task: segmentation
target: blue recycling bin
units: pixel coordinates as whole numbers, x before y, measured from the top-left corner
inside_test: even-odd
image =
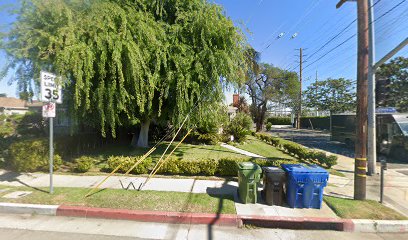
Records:
[[[282,168],[286,171],[287,175],[287,186],[286,190],[287,202],[290,207],[295,208],[316,208],[320,209],[322,204],[323,196],[323,189],[327,184],[329,173],[324,169],[315,165],[289,164],[281,164]]]
[[[324,169],[316,165],[311,165],[307,166],[309,169],[309,178],[304,188],[304,195],[303,199],[304,207],[307,208],[313,208],[320,209],[322,204],[324,187],[326,187],[329,176],[329,173]]]

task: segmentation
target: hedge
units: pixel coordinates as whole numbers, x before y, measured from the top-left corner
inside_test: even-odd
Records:
[[[115,169],[120,165],[120,167],[117,171],[122,173],[126,173],[140,158],[141,157],[127,156],[112,156],[108,158],[107,163],[107,170],[111,171]],[[148,173],[152,163],[152,158],[148,157],[138,164],[131,172],[131,173],[136,174],[144,174]]]
[[[301,160],[313,162],[320,164],[319,165],[325,166],[330,169],[332,166],[337,164],[337,156],[332,155],[328,156],[325,152],[319,151],[311,150],[299,144],[277,137],[270,136],[269,134],[256,133],[254,136],[261,140],[266,142],[272,145],[289,153],[289,154],[298,158]]]
[[[238,168],[238,163],[248,161],[253,162],[257,164],[262,167],[267,166],[276,166],[280,167],[280,164],[290,163],[294,163],[294,161],[285,159],[281,160],[255,159],[229,158],[225,158],[217,160],[211,159],[185,160],[176,158],[172,158],[165,162],[159,171],[157,173],[166,174],[195,175],[214,176],[214,175],[221,176],[237,176]]]
[[[95,162],[96,162],[96,159],[88,156],[82,156],[74,160],[74,164],[75,162],[73,169],[72,169],[73,171],[83,173],[88,171],[93,167]]]
[[[286,159],[280,160],[254,159],[232,158],[226,158],[217,160],[211,159],[204,159],[190,160],[180,159],[176,157],[171,157],[161,166],[157,173],[160,174],[183,175],[191,175],[195,176],[199,175],[204,176],[237,176],[238,168],[238,163],[248,161],[253,162],[262,167],[265,166],[276,166],[280,167],[280,164],[293,163],[295,161]],[[111,170],[115,169],[123,160],[127,162],[119,170],[119,172],[126,172],[131,165],[129,162],[134,162],[131,157],[122,157],[111,157],[108,161],[108,169]],[[136,173],[149,173],[146,167],[143,171],[136,171]],[[140,163],[146,165],[151,165],[151,159],[147,159],[147,163]]]
[[[47,171],[49,168],[49,144],[47,140],[43,139],[30,139],[17,142],[11,144],[9,149],[10,159],[9,165],[15,170],[21,172],[43,171]],[[54,168],[55,170],[63,163],[61,158],[57,153],[54,156]]]
[[[271,123],[273,125],[289,125],[293,124],[291,122],[291,118],[289,117],[269,117],[266,122],[269,123]]]

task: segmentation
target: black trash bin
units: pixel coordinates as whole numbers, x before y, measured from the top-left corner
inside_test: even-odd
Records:
[[[284,185],[286,181],[286,175],[285,171],[277,167],[263,167],[263,183],[264,187],[261,195],[264,199],[267,205],[278,205],[282,206],[284,202]]]

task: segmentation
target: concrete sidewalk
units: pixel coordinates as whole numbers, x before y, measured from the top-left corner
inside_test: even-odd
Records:
[[[383,203],[387,206],[407,216],[408,216],[408,176],[404,174],[407,169],[389,169],[385,171],[384,180],[384,196]],[[332,167],[342,173],[347,177],[343,178],[330,175],[331,180],[325,190],[325,193],[329,195],[353,199],[354,193],[354,159],[342,155],[338,155],[338,165]],[[366,184],[367,192],[367,199],[379,201],[380,197],[380,174],[376,174],[372,176],[367,176],[367,186]],[[380,172],[380,165],[377,163],[377,172]]]
[[[234,181],[204,180],[181,178],[152,178],[141,190],[166,191],[217,194],[228,194],[234,196],[236,210],[238,215],[276,216],[283,217],[312,217],[337,218],[334,212],[324,203],[321,209],[293,209],[288,207],[274,206],[269,206],[263,203],[259,196],[257,204],[241,204],[237,192],[238,183]],[[21,174],[0,170],[0,185],[5,186],[18,186],[41,187],[49,187],[49,175],[43,173]],[[90,188],[95,186],[105,178],[105,176],[88,176],[66,175],[54,175],[54,187],[73,187]],[[111,176],[100,188],[122,189],[121,182],[126,188],[131,182],[137,188],[145,181],[146,177],[131,177]]]
[[[262,158],[266,158],[266,157],[247,151],[243,150],[233,146],[229,145],[225,143],[221,143],[221,145],[219,145],[230,150],[234,151],[243,155],[250,156],[248,157]]]

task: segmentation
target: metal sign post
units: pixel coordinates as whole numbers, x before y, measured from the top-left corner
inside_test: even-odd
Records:
[[[53,158],[54,151],[53,146],[53,117],[50,117],[49,120],[50,134],[49,149],[49,162],[50,180],[50,194],[53,194]]]
[[[42,116],[48,118],[49,118],[49,132],[50,136],[49,145],[49,163],[50,181],[50,191],[49,191],[52,195],[53,191],[53,151],[54,153],[53,144],[53,120],[56,115],[56,104],[51,102],[50,102],[43,106],[42,111]]]
[[[62,103],[62,91],[60,85],[56,82],[57,76],[51,73],[41,71],[41,101],[45,102],[47,103],[43,106],[42,113],[43,117],[49,118],[49,164],[50,182],[50,186],[49,193],[53,194],[54,191],[53,186],[53,165],[54,167],[53,159],[54,155],[53,140],[53,120],[56,115],[56,103]]]
[[[384,170],[387,170],[387,164],[385,160],[381,160],[381,168],[380,185],[380,203],[383,203],[384,187]]]

